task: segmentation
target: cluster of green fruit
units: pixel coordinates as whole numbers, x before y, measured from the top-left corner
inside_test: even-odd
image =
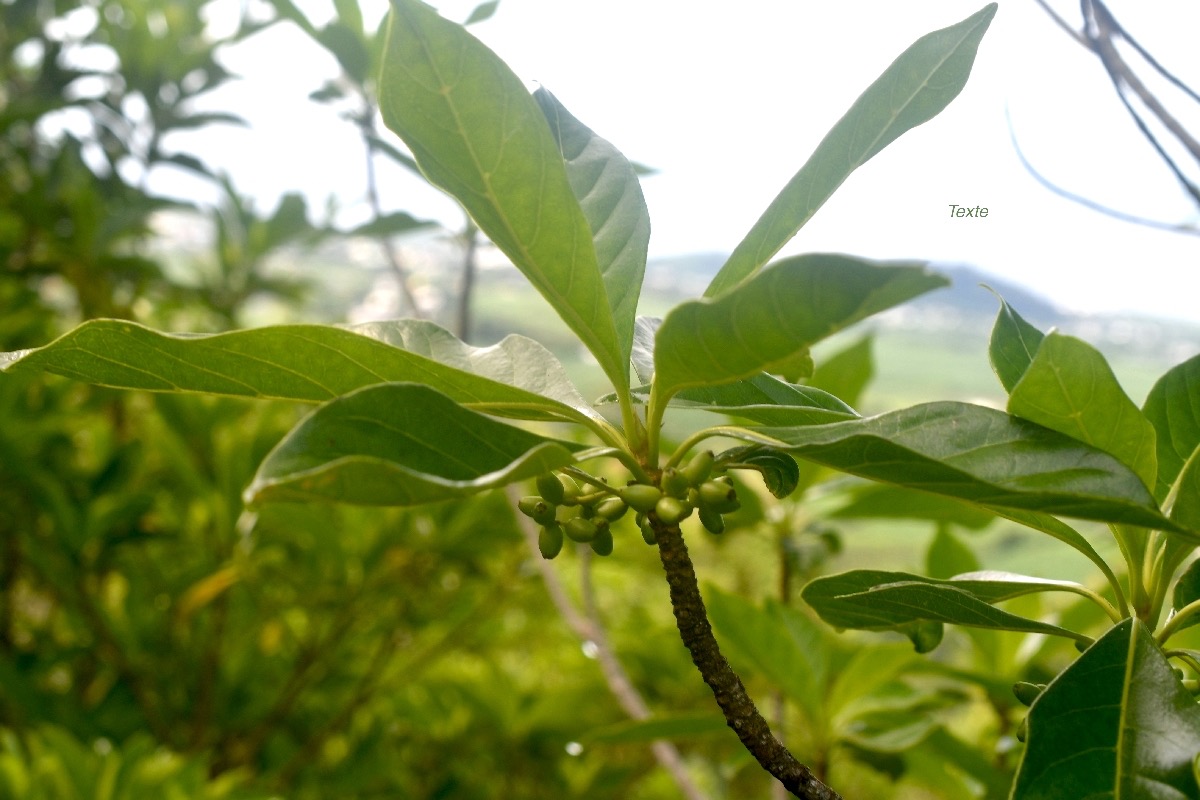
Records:
[[[586,491],[570,476],[550,473],[537,478],[538,494],[522,497],[518,504],[519,510],[539,524],[539,548],[544,558],[552,559],[561,551],[565,537],[588,545],[598,556],[609,556],[613,549],[612,523],[621,518],[631,507],[636,513],[636,522],[645,543],[656,545],[654,522],[675,526],[696,512],[705,528],[716,535],[724,531],[723,515],[735,511],[740,507],[735,488],[727,475],[713,476],[716,460],[711,450],[698,453],[684,468],[668,467],[661,472],[658,484],[632,483],[622,488],[612,487],[602,480],[590,479]]]

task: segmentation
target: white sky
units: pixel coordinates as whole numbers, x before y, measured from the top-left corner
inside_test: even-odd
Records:
[[[1022,169],[1009,140],[1006,109],[1029,159],[1059,185],[1128,212],[1172,222],[1197,222],[1197,212],[1134,128],[1096,59],[1063,34],[1031,0],[1003,0],[963,93],[937,118],[906,134],[856,172],[783,253],[828,249],[876,258],[913,258],[966,263],[1030,287],[1072,311],[1133,311],[1200,321],[1200,237],[1161,232],[1104,217],[1050,194]],[[547,86],[583,123],[659,173],[643,181],[652,221],[651,257],[705,251],[729,252],[842,113],[897,55],[923,33],[955,23],[981,7],[983,2],[864,0],[743,0],[737,4],[654,0],[502,0],[495,18],[471,28],[524,78]],[[302,188],[319,208],[332,193],[351,216],[364,208],[363,152],[353,131],[305,96],[338,70],[290,24],[269,30],[228,53],[227,63],[246,78],[213,100],[214,106],[232,104],[255,125],[252,131],[210,129],[188,143],[268,208],[283,191]],[[1200,6],[1194,2],[1111,0],[1112,12],[1157,58],[1195,88],[1200,88],[1194,35],[1200,28]],[[383,172],[387,205],[458,225],[456,207],[399,170]],[[444,0],[436,5],[451,19],[465,19],[477,0]],[[987,219],[951,219],[948,204],[988,207]],[[1200,133],[1200,107],[1169,103],[1191,129]],[[329,0],[299,3],[319,20],[333,14]],[[1079,4],[1059,1],[1060,12],[1075,24]]]

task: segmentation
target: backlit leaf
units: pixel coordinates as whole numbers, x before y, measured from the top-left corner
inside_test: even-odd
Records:
[[[958,95],[967,81],[980,41],[997,9],[993,2],[970,17],[953,26],[924,35],[900,55],[860,97],[828,133],[811,156],[768,207],[713,280],[704,294],[711,298],[731,289],[761,269],[800,229],[853,171],[905,132],[935,117]]]
[[[752,376],[789,361],[823,339],[852,324],[936,288],[948,285],[948,281],[916,264],[879,264],[836,254],[808,254],[780,261],[719,298],[690,301],[673,308],[657,331],[655,350],[655,390],[664,400],[682,389],[717,385]]]
[[[1025,320],[1000,297],[1001,306],[992,329],[989,345],[989,358],[992,366],[1006,392],[1011,392],[1031,364],[1045,335]]]
[[[650,234],[650,218],[634,166],[614,146],[594,133],[568,112],[551,93],[542,88],[533,95],[548,120],[552,132],[561,150],[571,187],[592,231],[597,263],[601,273],[617,334],[619,353],[625,361],[629,361],[634,335],[634,321],[646,264],[646,257]]]
[[[1148,488],[1155,486],[1156,464],[1156,430],[1122,389],[1104,357],[1090,345],[1078,339],[1053,332],[1043,339],[1035,357],[1010,394],[1008,405],[1009,412],[1092,445],[1111,454],[1134,471]]]
[[[592,232],[572,189],[560,150],[536,101],[508,65],[461,26],[440,17],[432,8],[418,0],[393,0],[379,91],[384,122],[405,141],[426,177],[458,200],[488,237],[511,259],[594,355],[618,391],[628,388],[628,359],[622,353],[592,241]]]
[[[371,384],[399,381],[422,382],[465,405],[523,419],[557,419],[596,415],[573,387],[558,362],[540,343],[514,335],[489,348],[471,348],[434,323],[409,320],[368,323],[347,329],[313,325],[288,325],[209,335],[159,333],[128,321],[97,320],[86,322],[43,348],[0,354],[0,370],[15,372],[39,370],[98,385],[163,392],[188,392],[320,402]]]
[[[1196,356],[1168,370],[1153,386],[1144,404],[1144,414],[1155,428],[1158,471],[1155,493],[1160,500],[1164,499],[1187,461],[1200,446],[1200,356]]]

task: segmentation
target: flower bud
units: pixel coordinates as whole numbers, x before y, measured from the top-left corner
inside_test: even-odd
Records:
[[[689,504],[674,497],[663,496],[655,506],[655,513],[659,520],[668,525],[674,525],[689,517],[693,509]]]
[[[641,513],[646,513],[654,509],[657,502],[662,496],[662,492],[656,487],[645,484],[633,484],[618,490],[618,496],[630,507]]]
[[[524,514],[540,524],[547,525],[555,522],[556,506],[544,500],[541,496],[532,495],[523,497],[518,501],[518,509]]]
[[[563,484],[553,473],[547,473],[538,477],[536,483],[540,496],[550,503],[555,504],[559,504],[563,502],[565,492]]]
[[[555,558],[561,550],[563,545],[563,529],[557,524],[553,523],[548,525],[544,525],[539,531],[538,544],[541,555],[548,560]]]
[[[585,543],[590,542],[596,537],[598,530],[597,523],[593,520],[576,517],[568,521],[565,525],[565,532],[568,537],[577,542]]]
[[[705,450],[696,454],[684,469],[683,473],[690,486],[698,486],[709,478],[715,459],[712,450]]]

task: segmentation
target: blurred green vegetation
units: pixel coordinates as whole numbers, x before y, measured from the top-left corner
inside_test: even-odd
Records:
[[[711,725],[709,698],[676,636],[657,558],[624,523],[617,557],[595,563],[581,555],[554,562],[576,603],[593,604],[627,673],[665,729],[630,725],[600,672],[595,643],[580,643],[552,606],[508,502],[500,496],[413,512],[279,505],[249,513],[240,498],[259,461],[301,413],[289,404],[112,392],[57,380],[2,377],[0,389],[0,798],[672,798],[682,794],[648,747],[654,735],[670,735],[705,797],[766,796],[767,782],[728,730]],[[192,155],[163,148],[169,132],[240,123],[230,114],[194,111],[195,99],[230,80],[217,54],[277,19],[248,20],[224,40],[207,35],[202,3],[171,0],[0,0],[0,352],[40,345],[82,319],[120,316],[170,330],[221,330],[245,324],[268,303],[274,321],[298,320],[324,300],[322,286],[267,269],[271,257],[313,258],[311,247],[338,237],[291,193],[266,214]],[[986,552],[988,564],[1016,567],[1071,552],[1006,526],[979,526],[945,510],[905,519],[861,517],[851,511],[861,485],[809,470],[803,499],[775,506],[748,499],[724,536],[694,546],[722,640],[756,696],[776,700],[779,732],[849,798],[1002,797],[1015,759],[1018,707],[1007,686],[1052,675],[1074,653],[1063,645],[990,632],[952,632],[935,658],[916,659],[905,640],[839,635],[814,623],[794,595],[807,576],[852,565],[948,569]],[[873,409],[937,398],[971,399],[999,395],[985,367],[984,340],[882,330],[870,347],[844,338],[829,352],[858,353],[848,372],[817,374],[845,397]],[[338,21],[318,30],[285,1],[272,7],[336,55],[372,116],[356,121],[382,154],[404,160],[373,128],[369,61],[377,49],[349,0],[337,3]],[[484,274],[475,288],[476,342],[520,330],[553,345],[566,341],[565,328],[536,295]],[[166,210],[190,213],[213,229],[211,250],[176,264],[155,233],[156,214]],[[147,191],[147,173],[181,168],[212,182],[224,199],[216,208],[194,208]],[[375,233],[390,235],[422,225],[378,208]],[[96,46],[112,56],[107,67],[81,66],[69,54]],[[56,23],[69,14],[85,17],[84,34],[65,34]],[[567,350],[563,361],[579,374],[580,353]],[[314,99],[335,101],[334,86]]]

